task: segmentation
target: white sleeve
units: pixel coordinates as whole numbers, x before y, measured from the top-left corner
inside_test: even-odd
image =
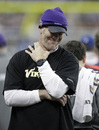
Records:
[[[20,90],[7,90],[4,92],[4,96],[5,102],[8,106],[27,106],[35,104],[41,101],[39,95],[39,91],[37,90],[30,91]]]
[[[38,71],[39,71],[42,81],[46,89],[50,95],[56,98],[60,98],[61,97],[68,91],[68,87],[58,75],[56,74],[55,73],[50,66],[50,65],[47,60],[42,66],[38,67]]]

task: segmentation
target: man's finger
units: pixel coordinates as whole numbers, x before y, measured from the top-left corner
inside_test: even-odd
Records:
[[[31,56],[31,52],[27,50],[24,51]]]
[[[62,106],[65,106],[64,100],[60,98],[58,101],[60,102]]]
[[[34,49],[33,47],[29,45],[28,48],[29,48],[32,53]]]

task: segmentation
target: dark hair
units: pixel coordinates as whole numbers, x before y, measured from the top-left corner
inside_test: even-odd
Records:
[[[64,49],[69,51],[74,54],[77,58],[78,60],[82,60],[84,57],[86,53],[86,48],[82,42],[74,40],[68,42],[64,45],[63,46]]]
[[[95,44],[97,49],[99,50],[99,31],[98,31],[95,36]]]

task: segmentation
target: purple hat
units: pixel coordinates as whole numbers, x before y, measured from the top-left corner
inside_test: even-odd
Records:
[[[87,50],[91,50],[94,49],[95,45],[94,42],[94,38],[92,36],[88,35],[84,35],[83,37],[82,35],[81,41],[85,46]]]
[[[6,46],[6,41],[5,37],[1,34],[0,35],[0,48],[2,48]]]
[[[62,32],[67,34],[67,20],[65,15],[59,7],[57,7],[53,9],[49,9],[45,11],[40,20],[39,24],[39,28],[46,27],[48,27],[49,31],[52,33]]]

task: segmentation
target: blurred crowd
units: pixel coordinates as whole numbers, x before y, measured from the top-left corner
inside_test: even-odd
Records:
[[[18,48],[16,49],[20,49],[22,45],[23,45],[23,48],[25,47],[23,44],[25,42],[25,44],[27,40],[29,40],[31,45],[31,42],[37,41],[38,37],[38,31],[37,33],[38,24],[40,23],[36,22],[35,25],[27,23],[25,23],[26,18],[28,18],[29,17],[31,17],[33,19],[34,14],[29,14],[28,13],[28,17],[27,16],[27,14],[24,13],[20,14],[14,14],[8,13],[10,14],[0,14],[0,32],[2,32],[6,37],[9,44],[7,45],[11,45],[12,52],[13,51],[14,51],[17,45]],[[68,19],[68,37],[66,39],[68,42],[71,38],[76,40],[79,39],[86,31],[86,34],[90,34],[90,35],[94,36],[97,31],[97,29],[99,25],[99,15],[97,14],[66,14]],[[40,18],[40,13],[39,16]],[[13,50],[12,48],[13,46]],[[28,19],[27,20],[28,22]]]

